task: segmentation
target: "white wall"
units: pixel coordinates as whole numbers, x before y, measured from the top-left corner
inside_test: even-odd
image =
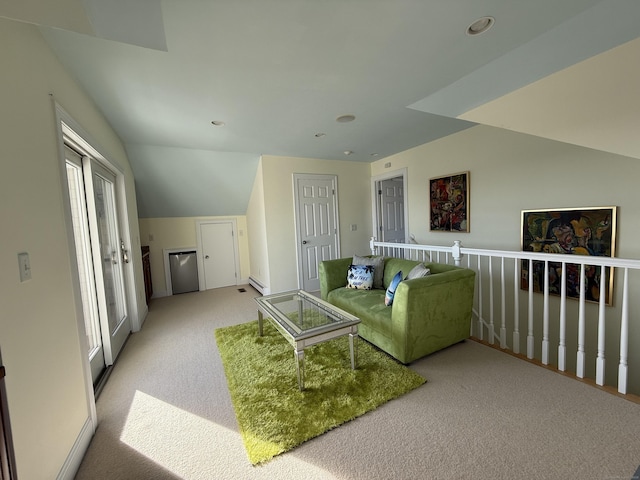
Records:
[[[341,257],[368,253],[368,243],[371,231],[370,166],[366,163],[323,160],[302,158],[271,156],[262,156],[262,162],[266,231],[266,238],[250,238],[250,243],[267,241],[270,287],[273,293],[298,288],[297,260],[296,255],[293,173],[336,174],[338,179]],[[357,230],[352,232],[349,228],[351,224],[357,225]]]
[[[68,75],[43,41],[36,27],[0,18],[0,63],[2,67],[0,78],[0,102],[3,114],[0,118],[0,160],[3,164],[0,179],[0,218],[2,247],[0,251],[0,289],[1,295],[0,346],[7,371],[7,391],[16,455],[18,477],[25,479],[45,479],[56,478],[89,416],[83,365],[87,353],[81,350],[72,285],[72,262],[65,224],[63,194],[54,104],[49,94],[105,149],[104,153],[124,167],[128,176],[127,193],[130,203],[130,228],[133,240],[132,249],[139,248],[136,205],[131,173],[122,144],[90,100]],[[19,252],[29,252],[33,279],[24,283],[19,282],[17,256]],[[141,256],[135,255],[136,277],[141,281]]]
[[[408,167],[409,227],[420,243],[450,245],[455,238],[470,247],[520,250],[520,222],[522,210],[573,207],[619,206],[619,224],[616,257],[640,258],[640,245],[636,240],[640,234],[640,211],[636,208],[640,200],[640,192],[635,185],[640,171],[640,163],[636,159],[491,127],[478,126],[372,163],[372,176],[384,173],[384,164],[391,161],[392,169]],[[461,171],[470,171],[470,233],[430,232],[428,223],[429,179]]]
[[[164,258],[164,249],[191,247],[197,247],[197,229],[196,222],[208,220],[236,220],[238,235],[237,239],[240,268],[238,281],[246,281],[249,276],[249,262],[247,225],[245,216],[222,216],[218,217],[182,217],[160,218],[139,218],[140,237],[143,245],[148,245],[150,250],[150,257],[153,291],[153,297],[159,297],[169,295],[166,284]]]
[[[640,234],[640,191],[637,187],[640,165],[638,159],[590,149],[488,126],[477,126],[472,128],[372,163],[372,176],[384,173],[384,164],[391,161],[392,169],[406,167],[408,171],[408,189],[409,229],[420,244],[451,245],[454,240],[461,240],[463,245],[472,248],[521,250],[521,210],[614,206],[618,206],[618,220],[616,257],[640,259],[640,245],[637,240]],[[428,206],[430,178],[443,176],[462,171],[470,171],[470,233],[429,232]],[[621,273],[617,272],[614,288],[614,306],[606,308],[607,322],[606,346],[608,382],[615,384],[618,359],[621,310]],[[640,299],[632,294],[629,357],[629,389],[634,393],[640,393],[640,325],[637,321]],[[587,304],[586,309],[588,331],[587,338],[587,372],[593,376],[596,341],[594,337],[597,323],[597,304]],[[575,336],[578,302],[568,302],[568,336],[568,370],[574,369],[577,336]],[[527,319],[526,298],[520,301],[521,319]],[[557,315],[559,308],[556,297],[551,302],[552,315]],[[539,356],[541,334],[536,326],[536,349]],[[631,272],[632,285],[639,285],[640,275]],[[557,322],[551,326],[552,344],[557,335]],[[541,312],[541,296],[537,296],[534,312]],[[552,365],[555,351],[552,347]]]
[[[263,240],[267,238],[266,219],[266,209],[264,199],[264,188],[262,168],[262,158],[259,163],[247,210],[247,226],[249,242],[250,269],[251,277],[265,286],[270,286],[268,244]]]

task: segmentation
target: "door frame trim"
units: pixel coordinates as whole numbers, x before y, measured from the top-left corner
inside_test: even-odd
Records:
[[[68,132],[64,127],[68,126],[77,132],[81,130],[79,126],[54,99],[53,104],[55,115],[55,125],[58,142],[58,158],[59,178],[63,200],[63,208],[68,252],[70,265],[71,281],[80,349],[82,372],[84,378],[86,403],[90,422],[89,429],[91,438],[94,434],[98,424],[97,417],[95,396],[91,368],[88,356],[88,344],[84,322],[84,315],[79,274],[76,263],[77,253],[74,238],[74,232],[69,191],[67,183],[65,145],[65,139]]]
[[[203,249],[201,225],[212,224],[231,223],[233,240],[234,261],[236,276],[236,285],[238,285],[241,274],[239,259],[238,233],[237,220],[236,218],[225,218],[223,219],[199,220],[196,221],[196,240],[197,242],[196,255],[198,267],[199,281],[199,290],[202,291],[206,290],[206,284],[203,253]]]
[[[294,228],[296,252],[298,280],[298,288],[302,289],[304,285],[303,268],[303,262],[299,227],[300,225],[300,206],[298,200],[298,179],[322,179],[331,180],[334,192],[333,201],[333,206],[335,222],[336,254],[336,258],[340,258],[340,231],[339,208],[338,183],[338,175],[334,174],[292,173],[293,191],[294,215]]]
[[[375,176],[371,178],[372,221],[372,236],[377,240],[379,240],[379,226],[380,210],[377,191],[379,182],[393,178],[402,177],[403,181],[404,224],[405,226],[405,243],[407,243],[410,236],[408,229],[409,228],[408,209],[408,167],[404,167],[399,169]]]

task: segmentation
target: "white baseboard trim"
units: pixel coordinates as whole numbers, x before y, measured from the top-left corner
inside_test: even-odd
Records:
[[[139,312],[139,323],[140,329],[138,330],[133,330],[134,333],[142,329],[142,325],[143,326],[147,316],[149,312],[148,306],[145,302]]]
[[[260,282],[252,277],[249,277],[249,281],[248,283],[263,295],[269,295],[270,293],[270,289],[269,287],[264,285]]]
[[[77,472],[90,443],[95,431],[95,429],[90,418],[88,416],[69,454],[60,471],[57,477],[57,480],[73,480]]]

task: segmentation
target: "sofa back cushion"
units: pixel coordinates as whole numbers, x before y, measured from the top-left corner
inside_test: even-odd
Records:
[[[422,262],[416,261],[396,258],[388,257],[384,259],[385,261],[383,280],[384,289],[387,289],[391,283],[396,274],[400,271],[405,272],[409,272],[417,265]]]
[[[383,288],[384,256],[363,256],[353,255],[352,265],[368,265],[374,267],[373,276],[373,288],[377,288],[379,289]]]
[[[430,274],[433,275],[459,269],[462,267],[441,263],[431,262],[423,262],[411,260],[387,257],[385,259],[385,264],[383,281],[385,290],[389,285],[398,271],[409,272],[417,265],[423,263],[426,268],[430,270]]]

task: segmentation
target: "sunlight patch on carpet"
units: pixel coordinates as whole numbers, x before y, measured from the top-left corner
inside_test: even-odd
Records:
[[[237,433],[140,391],[136,390],[119,440],[181,478],[192,478],[194,465],[199,471],[210,474],[210,478],[215,478],[216,471],[222,469],[222,459],[211,458],[211,444],[228,445],[237,442]]]
[[[391,400],[409,392],[427,382],[424,378],[362,340],[358,341],[358,369],[351,370],[348,337],[339,338],[305,349],[305,391],[298,390],[293,349],[269,322],[265,322],[264,336],[259,338],[257,320],[249,323],[217,329],[215,333],[240,431],[250,462],[255,465],[262,463],[342,424],[366,413]]]

